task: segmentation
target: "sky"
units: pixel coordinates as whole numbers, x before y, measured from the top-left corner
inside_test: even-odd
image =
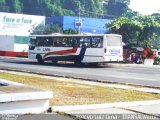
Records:
[[[134,11],[137,11],[141,14],[145,15],[149,15],[153,13],[160,13],[160,0],[130,0],[131,2],[129,7]]]

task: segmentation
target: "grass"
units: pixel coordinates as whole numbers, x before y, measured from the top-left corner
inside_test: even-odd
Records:
[[[104,103],[119,102],[134,101],[143,100],[153,100],[160,99],[160,94],[155,94],[140,92],[130,90],[116,89],[117,88],[102,87],[90,85],[86,85],[77,83],[71,82],[60,81],[37,77],[31,76],[18,75],[2,72],[0,72],[0,78],[21,83],[37,88],[45,89],[48,90],[53,91],[54,97],[54,98],[50,100],[50,105],[52,106],[67,105],[71,105],[90,104],[97,104]]]

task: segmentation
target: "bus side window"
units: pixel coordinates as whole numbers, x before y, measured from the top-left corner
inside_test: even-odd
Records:
[[[51,44],[51,39],[47,38],[44,40],[44,43],[45,41],[44,46],[49,47],[53,44]]]
[[[76,37],[73,39],[73,44],[74,42],[73,47],[80,47],[80,38]]]
[[[76,40],[72,37],[67,37],[65,40],[65,47],[76,47]]]
[[[62,39],[58,37],[55,37],[53,41],[53,46],[56,47],[62,47]]]
[[[53,41],[53,46],[56,47],[57,47],[58,43],[57,45],[57,41]]]
[[[78,47],[83,47],[81,46],[85,45],[84,38],[82,38],[84,37],[80,38],[79,42],[80,40],[80,46]]]
[[[58,39],[54,37],[52,40],[53,47],[57,47],[58,45],[57,40]]]
[[[71,47],[72,46],[71,41],[72,43],[72,39],[69,37],[67,37],[63,39],[64,47]]]
[[[100,39],[97,39],[97,46],[98,48],[102,48],[102,39],[98,38]]]
[[[41,42],[40,44],[41,40],[42,39],[37,39],[36,46],[41,46]]]
[[[89,48],[91,47],[91,37],[86,37],[85,39],[84,37],[84,42],[86,47]]]
[[[37,40],[38,39],[30,39],[30,44],[34,46],[36,46]]]
[[[92,40],[92,48],[102,48],[102,38],[100,37],[93,37]]]
[[[72,43],[72,47],[78,47],[75,40],[73,40]]]
[[[70,47],[78,47],[77,39],[75,38],[70,38],[69,42],[70,40]]]

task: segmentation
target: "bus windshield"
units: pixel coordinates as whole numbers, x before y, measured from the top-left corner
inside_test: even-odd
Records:
[[[122,42],[120,37],[118,36],[113,36],[111,37],[107,37],[107,46],[122,46]]]

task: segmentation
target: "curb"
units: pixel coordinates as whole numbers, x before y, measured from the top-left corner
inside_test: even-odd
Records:
[[[112,108],[126,107],[137,106],[142,106],[149,105],[160,104],[160,100],[152,100],[148,101],[141,101],[125,102],[118,102],[114,103],[102,104],[98,104],[86,105],[82,105],[66,106],[53,106],[51,107],[52,111],[57,112],[65,112],[75,110],[86,110],[93,109],[91,110],[95,109],[99,109]]]
[[[110,67],[136,67],[149,68],[160,68],[160,65],[151,65],[137,64],[129,64],[115,63],[107,63],[106,65]]]
[[[6,80],[4,79],[0,79],[0,84],[2,84],[6,86],[12,86],[10,85],[14,86],[12,85],[21,86],[26,86],[23,84],[11,81]]]

